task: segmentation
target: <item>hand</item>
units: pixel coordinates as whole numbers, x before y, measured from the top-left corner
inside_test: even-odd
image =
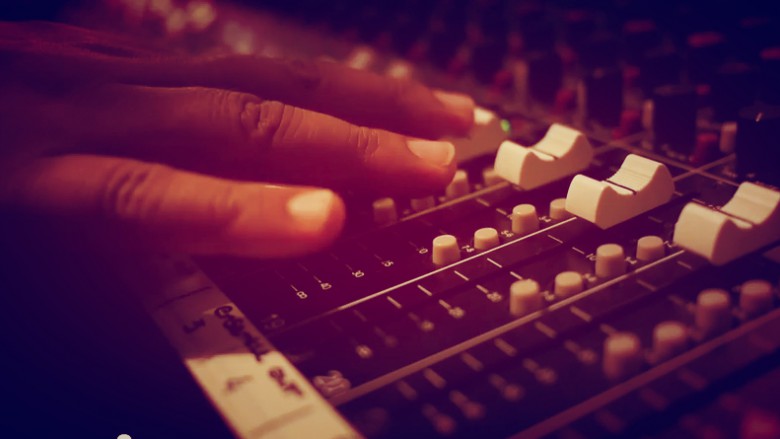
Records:
[[[345,216],[343,201],[332,191],[311,186],[368,191],[416,197],[445,187],[454,173],[454,147],[448,142],[423,140],[466,134],[472,124],[473,101],[466,96],[427,89],[414,82],[388,79],[326,62],[286,61],[247,56],[200,58],[164,55],[117,36],[52,23],[0,24],[0,133],[0,205],[60,218],[75,219],[111,232],[113,238],[153,244],[164,249],[194,253],[226,253],[264,257],[285,257],[315,251],[329,244],[339,233]]]

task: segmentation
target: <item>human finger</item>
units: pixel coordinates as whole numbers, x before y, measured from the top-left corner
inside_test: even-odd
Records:
[[[88,97],[71,99],[78,105],[56,114],[44,118],[66,127],[72,140],[89,151],[139,157],[217,173],[235,175],[243,178],[281,181],[413,196],[432,193],[447,186],[454,172],[454,147],[450,142],[430,141],[407,137],[387,131],[354,125],[334,117],[274,101],[266,101],[249,94],[208,88],[167,88],[128,86],[110,86],[87,91]]]
[[[70,155],[41,159],[6,175],[0,188],[0,204],[47,215],[84,221],[145,243],[154,243],[163,249],[191,253],[228,254],[262,257],[287,257],[316,251],[328,245],[340,232],[344,219],[344,206],[340,198],[331,191],[323,189],[238,182],[178,170],[162,165],[128,159],[85,155]]]

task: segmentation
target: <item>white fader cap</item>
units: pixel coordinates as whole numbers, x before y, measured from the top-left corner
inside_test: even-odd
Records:
[[[624,379],[640,370],[643,358],[641,344],[639,339],[635,334],[626,332],[619,332],[608,336],[604,343],[603,361],[602,365],[605,376],[611,380],[619,380]]]
[[[676,321],[665,321],[656,325],[653,331],[653,340],[652,361],[658,363],[669,359],[685,350],[688,342],[688,329],[683,323]]]
[[[467,195],[470,191],[470,189],[467,172],[463,170],[457,170],[454,175],[452,180],[445,190],[445,193],[448,199],[455,199]]]
[[[440,235],[433,239],[432,248],[432,260],[435,265],[442,266],[457,262],[460,258],[460,249],[458,245],[456,237],[451,235]]]
[[[531,279],[522,279],[514,282],[510,287],[510,311],[513,316],[519,317],[541,309],[543,305],[543,297],[538,283]]]
[[[513,208],[511,216],[512,232],[519,235],[523,235],[537,231],[539,228],[539,218],[538,218],[535,206],[531,204],[520,204]]]
[[[659,236],[646,236],[639,239],[637,243],[636,259],[641,262],[651,262],[664,257],[665,253],[664,241]]]
[[[596,251],[595,273],[598,278],[604,279],[608,279],[623,275],[626,271],[626,265],[624,249],[618,244],[611,243],[599,246]]]
[[[482,228],[475,231],[474,236],[474,248],[481,251],[487,250],[492,248],[498,246],[500,242],[498,233],[496,229],[492,228]]]
[[[583,277],[579,272],[573,271],[565,271],[556,275],[554,282],[554,291],[555,295],[561,298],[568,297],[583,291]]]
[[[373,202],[373,215],[375,223],[379,225],[384,225],[396,222],[398,217],[396,206],[394,200],[391,198],[382,198]]]
[[[698,335],[704,338],[708,338],[724,332],[730,327],[731,321],[731,307],[730,298],[727,292],[721,289],[705,289],[698,294],[694,318],[696,327],[699,332]]]
[[[773,305],[773,298],[772,285],[766,280],[755,279],[744,282],[740,288],[740,295],[739,304],[745,318],[752,318],[765,313],[771,309]]]

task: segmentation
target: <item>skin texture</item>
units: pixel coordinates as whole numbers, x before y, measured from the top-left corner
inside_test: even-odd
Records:
[[[344,202],[332,190],[354,190],[376,195],[422,196],[444,188],[456,169],[452,145],[446,142],[418,140],[466,134],[473,123],[473,102],[467,97],[433,91],[415,82],[385,78],[326,62],[277,60],[248,56],[198,58],[165,55],[122,37],[54,23],[27,23],[0,23],[0,114],[0,207],[76,223],[114,239],[126,238],[165,250],[264,257],[287,257],[319,250],[337,238],[345,218]]]

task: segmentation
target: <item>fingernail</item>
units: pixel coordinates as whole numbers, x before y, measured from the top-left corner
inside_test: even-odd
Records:
[[[407,146],[412,153],[429,163],[436,166],[448,166],[452,161],[455,155],[455,149],[452,143],[445,141],[432,141],[417,139],[407,139]]]
[[[334,199],[333,191],[320,189],[304,192],[294,196],[288,200],[287,207],[288,212],[299,226],[307,230],[319,230],[323,228],[329,217]]]
[[[473,121],[473,115],[475,104],[473,100],[470,96],[464,94],[448,92],[441,90],[434,90],[433,93],[436,98],[440,101],[449,112],[456,114],[460,118],[468,122]]]

